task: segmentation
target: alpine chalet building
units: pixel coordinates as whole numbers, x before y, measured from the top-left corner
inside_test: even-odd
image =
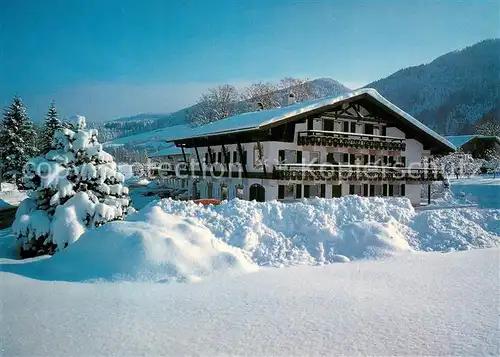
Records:
[[[443,179],[442,173],[428,165],[433,156],[446,154],[456,149],[451,143],[390,102],[373,89],[362,89],[342,96],[288,105],[284,107],[241,114],[193,129],[188,135],[170,140],[183,151],[186,164],[175,173],[188,179],[190,196],[194,198],[241,199],[262,201],[269,200],[289,200],[312,197],[332,198],[352,194],[363,196],[403,196],[409,198],[413,205],[420,205],[422,185]],[[192,161],[187,163],[188,153]]]

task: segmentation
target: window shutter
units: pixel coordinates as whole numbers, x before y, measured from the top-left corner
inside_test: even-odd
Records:
[[[394,157],[393,156],[389,156],[389,165],[392,166],[394,165]]]
[[[279,162],[284,162],[285,158],[285,151],[283,150],[279,150],[278,154],[278,158]]]
[[[355,191],[354,185],[350,185],[349,188],[349,194],[352,195],[356,192]]]
[[[356,133],[356,122],[351,122],[351,133]]]
[[[383,196],[387,196],[387,184],[383,184]]]
[[[237,151],[233,151],[233,162],[236,163],[237,161]]]
[[[241,156],[243,156],[241,162],[242,164],[246,165],[247,161],[247,151],[243,151],[243,155]]]
[[[393,185],[388,185],[389,187],[389,192],[388,196],[391,196],[392,198],[393,194]]]
[[[313,119],[309,118],[308,120],[307,118],[307,130],[313,130]]]
[[[369,161],[369,156],[368,155],[364,155],[364,165],[368,165]]]
[[[369,161],[371,165],[374,165],[376,160],[375,157],[375,155],[370,155],[370,159]]]
[[[349,123],[348,121],[344,121],[343,124],[343,132],[349,132]]]
[[[297,151],[297,156],[296,154],[297,159],[297,163],[302,163],[302,151]]]
[[[285,190],[285,186],[283,185],[278,185],[278,199],[284,199]]]
[[[301,184],[297,184],[296,186],[295,184],[296,192],[296,198],[301,198],[302,196],[302,186]]]
[[[344,153],[343,156],[343,163],[347,164],[348,162],[349,164],[349,155],[348,153]]]
[[[309,198],[310,197],[309,194],[309,189],[310,189],[309,185],[304,185],[304,196],[305,198]]]
[[[206,163],[210,162],[208,160],[208,153],[205,153],[205,163]]]
[[[371,197],[375,196],[375,187],[374,185],[370,185],[370,191],[369,196]]]
[[[326,197],[326,186],[325,184],[321,184],[321,191],[320,195],[323,199],[324,198]]]
[[[222,162],[222,154],[223,153],[219,152],[217,154],[217,162],[220,163]]]
[[[354,165],[355,163],[356,158],[354,154],[351,154],[350,156],[350,160],[349,160],[351,165]]]
[[[402,165],[406,167],[406,156],[401,156],[401,161]]]
[[[363,195],[364,197],[368,197],[368,188],[369,188],[368,184],[364,184],[363,187]]]
[[[388,164],[388,156],[383,156],[383,164],[386,165]]]
[[[404,197],[405,195],[405,184],[402,184],[401,187],[401,196]]]
[[[230,153],[228,152],[226,152],[225,155],[225,161],[226,163],[230,163],[231,161]]]

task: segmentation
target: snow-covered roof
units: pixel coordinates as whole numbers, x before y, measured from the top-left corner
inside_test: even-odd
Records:
[[[368,95],[432,137],[451,149],[456,150],[455,146],[447,140],[389,101],[381,95],[374,89],[368,88],[364,88],[336,97],[331,97],[298,103],[290,106],[240,114],[192,129],[190,132],[182,133],[173,136],[169,141],[175,141],[192,138],[224,134],[258,129],[294,116],[312,111],[328,105],[333,105],[352,98],[363,95]]]
[[[500,142],[500,138],[495,136],[479,135],[463,135],[461,136],[446,136],[446,139],[458,148],[459,148],[470,141],[477,138],[482,139],[495,139]]]
[[[160,157],[172,155],[177,155],[182,154],[182,150],[174,145],[173,146],[148,155],[150,157]]]
[[[192,128],[186,125],[176,125],[159,129],[125,137],[119,138],[103,144],[104,147],[121,146],[129,144],[136,144],[148,142],[161,141],[166,141],[176,137],[184,135],[188,135],[192,130]]]

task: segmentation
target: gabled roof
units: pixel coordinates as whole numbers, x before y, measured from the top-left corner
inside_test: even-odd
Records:
[[[299,115],[318,110],[323,107],[337,105],[345,101],[352,100],[358,97],[367,96],[374,100],[380,105],[391,111],[397,116],[401,118],[415,128],[430,136],[437,141],[443,146],[452,151],[456,150],[455,146],[443,137],[435,132],[401,109],[387,100],[374,89],[365,88],[335,97],[331,97],[299,103],[284,107],[241,114],[237,115],[192,129],[190,132],[183,133],[168,140],[174,142],[185,139],[198,138],[218,135],[231,134],[239,132],[262,129],[285,120]]]
[[[458,148],[462,147],[464,145],[474,139],[478,139],[495,140],[500,143],[500,138],[496,136],[478,135],[463,135],[461,136],[446,136],[446,139]]]

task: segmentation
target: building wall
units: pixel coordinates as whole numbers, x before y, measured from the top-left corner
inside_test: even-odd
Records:
[[[279,150],[289,150],[302,151],[302,162],[307,163],[311,162],[312,153],[320,152],[320,163],[326,162],[327,153],[336,153],[336,161],[340,162],[341,155],[346,154],[353,155],[355,151],[360,155],[373,155],[373,150],[363,149],[355,149],[321,146],[297,146],[298,132],[307,130],[308,122],[295,124],[294,142],[283,142],[267,141],[261,143],[263,156],[267,161],[266,167],[268,173],[273,171],[273,166],[279,163]],[[206,178],[201,180],[198,186],[200,198],[221,198],[221,183],[225,183],[228,188],[228,199],[234,198],[236,194],[235,185],[239,184],[244,186],[244,199],[249,199],[250,185],[259,184],[265,187],[265,196],[266,200],[278,199],[278,186],[288,184],[288,182],[264,179],[223,178],[217,180]],[[406,139],[406,150],[400,153],[394,152],[380,151],[376,157],[387,156],[396,156],[395,161],[399,161],[397,156],[401,155],[405,156],[407,167],[416,168],[421,167],[421,157],[430,153],[423,150],[423,144],[414,139]],[[263,167],[256,164],[257,153],[255,151],[256,143],[243,143],[242,147],[246,153],[246,167],[248,172],[263,172]],[[405,184],[405,194],[415,206],[420,203],[421,184]],[[406,134],[397,128],[385,126],[386,136],[406,138]],[[348,195],[350,191],[350,184],[364,184],[360,182],[341,182],[341,195]],[[202,162],[209,166],[210,160],[205,159],[209,149],[201,146],[198,150]],[[233,153],[239,151],[236,144],[224,145],[231,157],[230,161],[233,162]],[[332,198],[332,182],[326,183],[325,197]],[[333,130],[343,132],[345,125],[341,122],[333,122]],[[313,120],[313,130],[323,130],[323,122],[319,120]],[[217,159],[222,151],[222,146],[212,146],[211,149]],[[363,133],[365,121],[355,127],[356,133]],[[211,197],[209,197],[207,190],[207,182],[212,182],[213,187]],[[194,149],[188,151],[198,167]],[[301,182],[301,184],[318,184],[322,182]],[[351,122],[358,122],[354,120],[349,120],[349,131],[352,131]],[[393,184],[388,182],[377,182],[376,185]],[[379,135],[379,130],[374,128],[373,135]],[[392,183],[396,185],[404,184],[404,182]],[[225,167],[225,163],[218,167]]]

